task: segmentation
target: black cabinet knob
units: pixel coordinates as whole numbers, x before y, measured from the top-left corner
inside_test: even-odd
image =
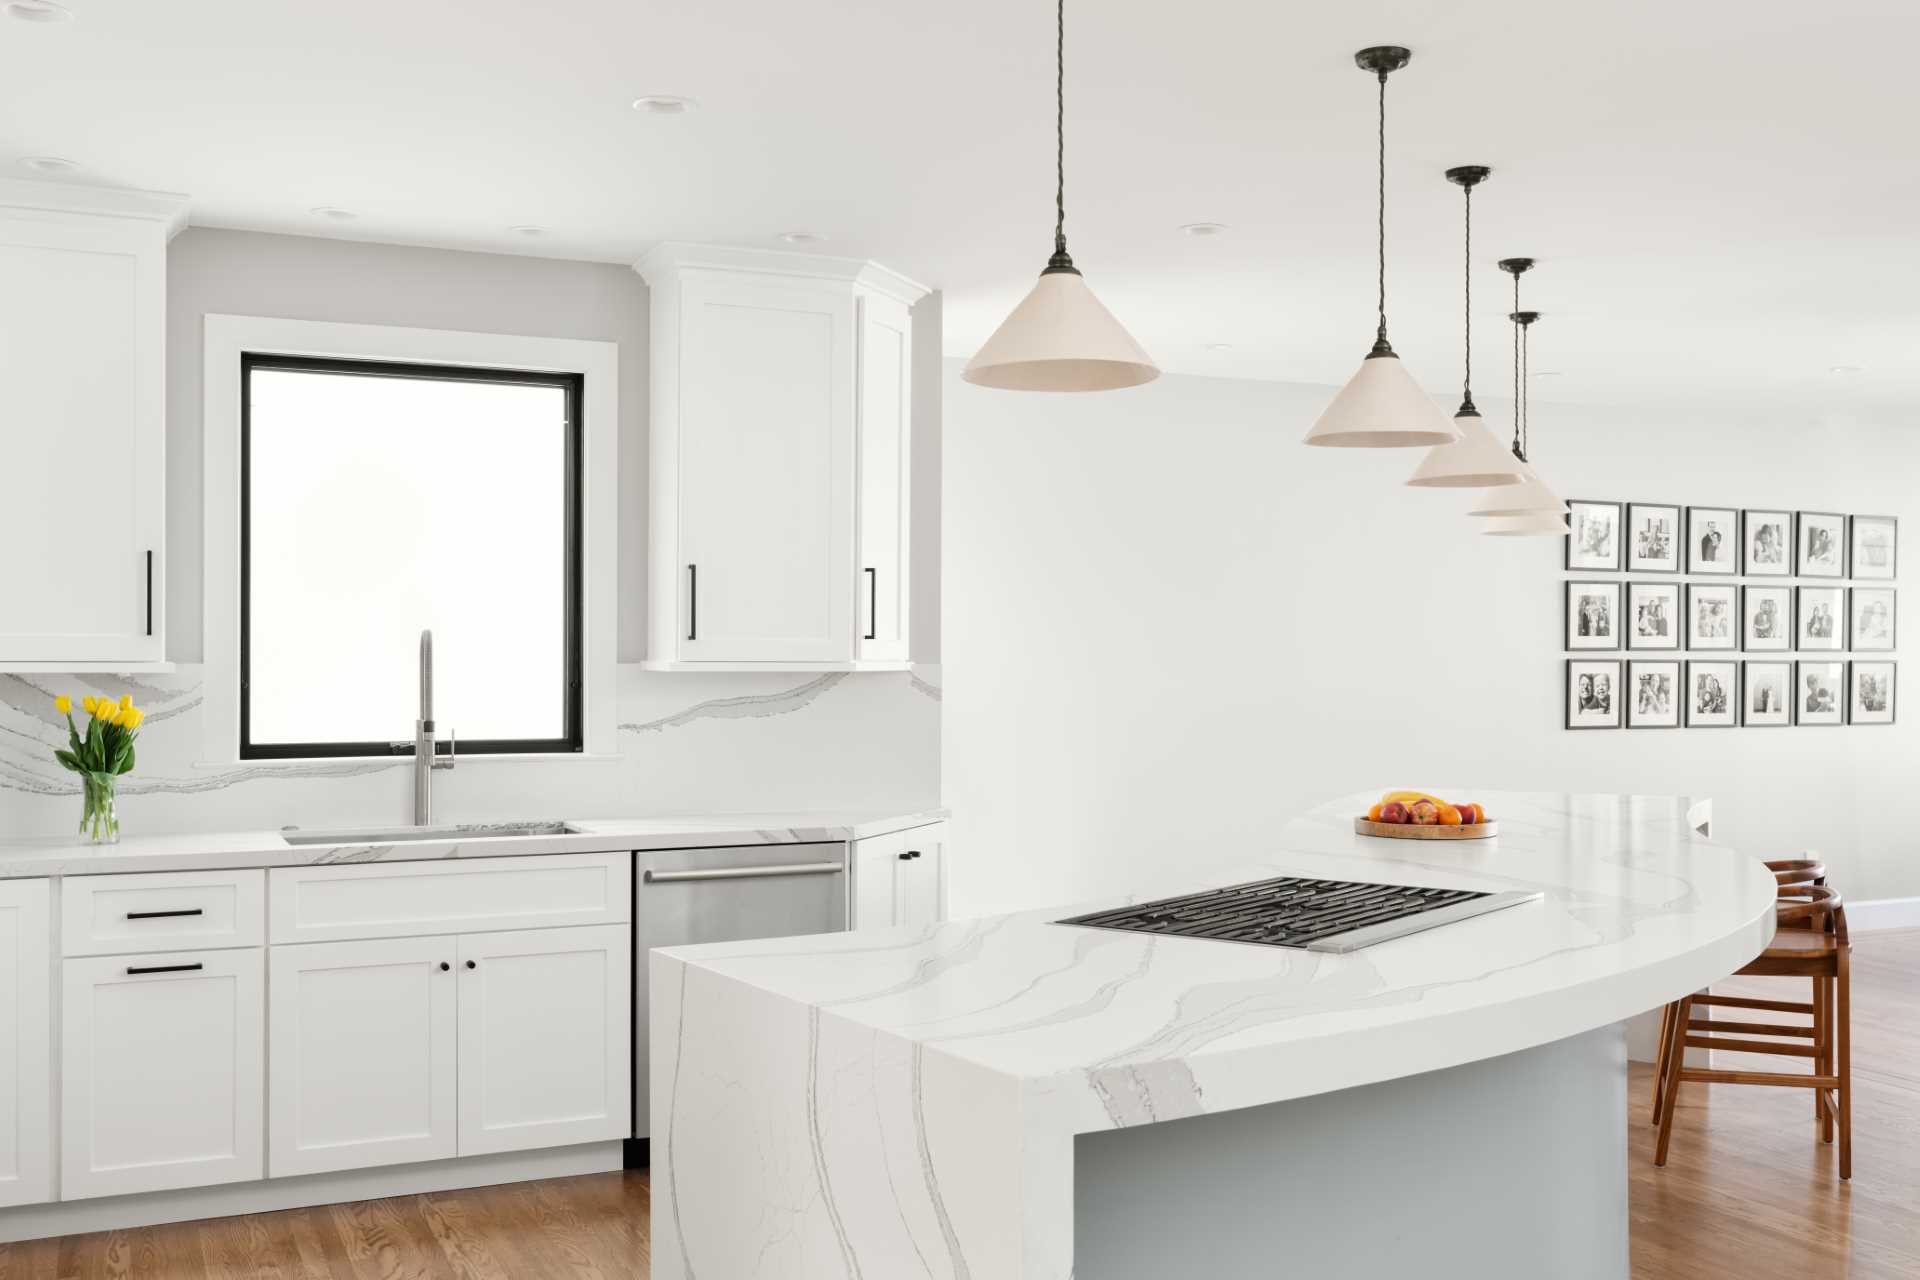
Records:
[[[439,963],[439,969],[444,972],[449,971],[451,967],[448,962],[443,961]]]
[[[470,970],[477,968],[477,962],[469,958],[465,963],[466,968]]]

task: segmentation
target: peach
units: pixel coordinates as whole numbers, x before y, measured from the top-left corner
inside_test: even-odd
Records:
[[[1404,803],[1397,801],[1389,801],[1379,806],[1380,814],[1378,821],[1390,824],[1404,824],[1410,821],[1409,811]]]

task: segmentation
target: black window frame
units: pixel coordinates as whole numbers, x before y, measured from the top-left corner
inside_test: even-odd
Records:
[[[458,752],[464,755],[581,753],[584,749],[583,630],[583,583],[584,377],[581,373],[243,352],[240,359],[239,759],[262,760],[413,757],[414,742],[255,743],[250,739],[251,617],[251,408],[252,376],[255,370],[327,373],[357,376],[558,387],[565,395],[564,524],[566,533],[563,599],[564,614],[563,734],[556,738],[510,739],[459,739]]]

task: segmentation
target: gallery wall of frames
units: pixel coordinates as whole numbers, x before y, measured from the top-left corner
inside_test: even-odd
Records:
[[[1784,727],[1893,724],[1896,715],[1897,521],[1886,516],[1599,501],[1571,501],[1562,594],[1566,659],[1565,724],[1567,729]]]

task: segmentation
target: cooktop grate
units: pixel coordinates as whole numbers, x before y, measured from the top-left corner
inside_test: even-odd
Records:
[[[1060,920],[1058,924],[1341,953],[1542,897],[1540,892],[1493,892],[1433,888],[1286,876],[1100,911]]]

